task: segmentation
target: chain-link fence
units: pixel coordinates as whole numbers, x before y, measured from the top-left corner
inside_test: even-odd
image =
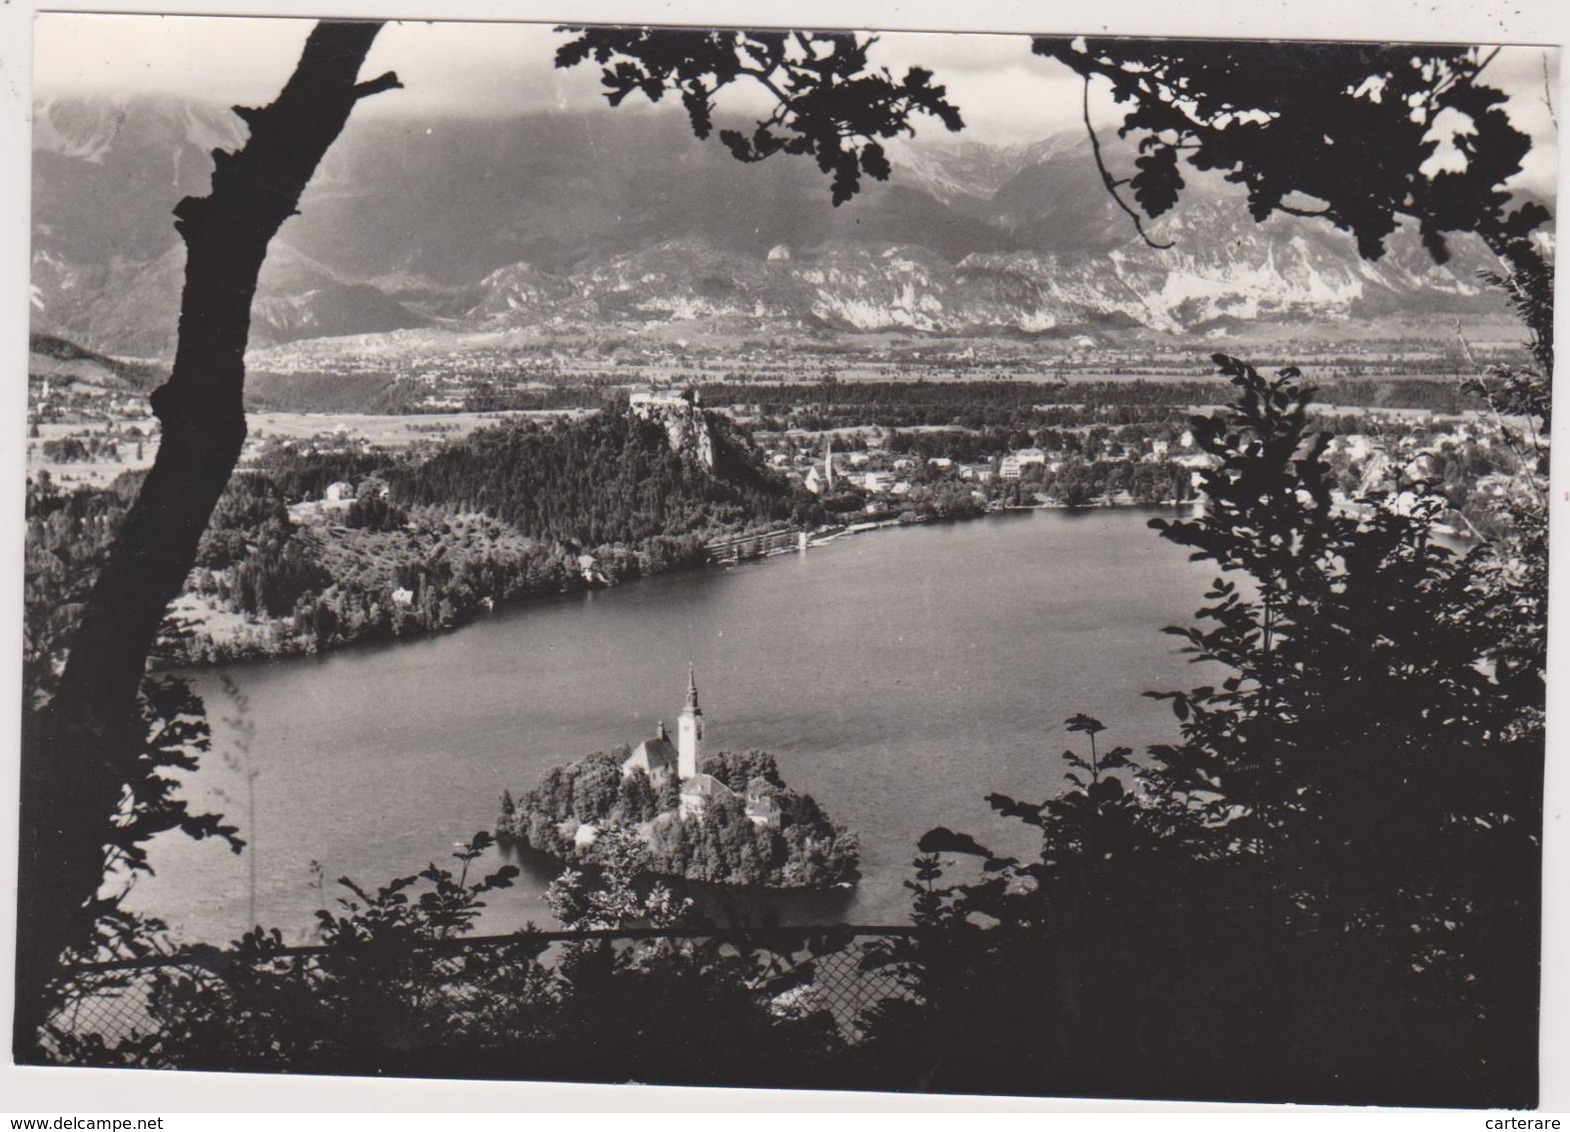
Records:
[[[781,1020],[826,1015],[842,1040],[853,1045],[862,1039],[867,1011],[882,1001],[911,997],[888,956],[892,943],[910,936],[912,928],[837,926],[758,931],[666,930],[532,932],[516,935],[326,947],[266,947],[237,951],[197,948],[176,955],[79,966],[70,970],[64,1000],[46,1027],[44,1046],[62,1059],[140,1064],[145,1050],[161,1048],[179,1029],[189,1041],[206,1020],[232,1028],[255,1024],[259,1031],[287,1017],[296,1025],[338,1024],[345,1009],[404,1016],[414,1011],[436,1030],[478,1025],[503,1017],[532,991],[566,979],[575,952],[613,953],[621,969],[676,970],[690,978],[724,980]]]

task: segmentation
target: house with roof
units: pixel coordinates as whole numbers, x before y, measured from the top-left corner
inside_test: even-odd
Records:
[[[776,830],[781,822],[781,808],[776,796],[778,791],[774,785],[762,777],[753,778],[744,794],[739,794],[713,775],[699,774],[688,780],[681,786],[679,814],[684,818],[693,817],[702,818],[709,807],[721,799],[728,798],[741,800],[745,816],[754,824]]]
[[[680,790],[680,814],[683,818],[692,817],[702,817],[709,805],[723,797],[734,797],[734,792],[716,777],[706,773],[693,776],[682,783]]]
[[[1000,458],[998,468],[998,475],[1000,479],[1012,481],[1020,479],[1025,468],[1032,466],[1046,467],[1047,461],[1047,453],[1039,447],[1029,447],[1017,450]]]
[[[745,814],[755,824],[772,829],[778,829],[781,821],[781,808],[777,798],[778,788],[762,776],[754,778],[749,782],[745,798]]]

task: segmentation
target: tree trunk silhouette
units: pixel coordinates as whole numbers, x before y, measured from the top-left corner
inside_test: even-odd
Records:
[[[198,542],[240,456],[247,431],[242,394],[251,305],[270,240],[294,210],[305,187],[360,98],[401,85],[392,73],[361,84],[357,73],[382,23],[332,21],[315,25],[294,71],[276,100],[264,108],[234,108],[250,128],[250,139],[237,153],[215,150],[211,194],[183,199],[174,211],[187,254],[176,354],[170,378],[150,399],[163,431],[156,459],[95,583],[81,616],[55,696],[26,726],[23,743],[18,911],[17,999],[13,1043],[17,1061],[37,1060],[36,1038],[58,992],[53,985],[62,954],[92,946],[97,893],[104,880],[104,830],[114,823],[143,736],[137,735],[137,699],[148,656],[169,602],[177,596],[195,561]]]

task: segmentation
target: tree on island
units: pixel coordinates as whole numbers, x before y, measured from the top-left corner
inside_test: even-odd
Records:
[[[546,894],[547,905],[565,928],[577,930],[605,930],[622,928],[671,927],[679,925],[690,909],[691,901],[678,898],[667,886],[657,883],[640,892],[639,885],[649,870],[649,854],[645,841],[627,825],[617,823],[605,827],[597,841],[597,875],[592,884],[581,870],[567,869],[552,882]]]
[[[604,831],[635,829],[644,846],[640,858],[652,873],[711,883],[784,887],[818,887],[853,882],[859,878],[859,844],[854,834],[832,821],[813,797],[788,789],[771,754],[759,750],[706,754],[698,770],[717,779],[729,790],[708,800],[702,814],[682,814],[678,781],[667,775],[656,788],[640,767],[625,775],[621,769],[630,751],[623,749],[595,754],[546,772],[538,786],[519,797],[509,814],[504,803],[497,835],[561,860],[604,867]],[[748,806],[761,795],[772,820],[755,822]],[[577,836],[582,826],[594,827],[594,839],[580,844]],[[620,840],[612,842],[610,852],[619,852]]]

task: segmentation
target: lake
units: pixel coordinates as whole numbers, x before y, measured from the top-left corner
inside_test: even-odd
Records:
[[[314,910],[336,899],[335,878],[347,874],[367,888],[448,858],[454,842],[493,826],[502,790],[519,795],[553,765],[649,736],[660,718],[673,725],[694,663],[711,751],[759,748],[775,753],[787,784],[809,793],[861,837],[863,881],[852,891],[769,895],[769,906],[793,922],[898,923],[909,916],[904,882],[921,833],[944,824],[1008,852],[1032,849],[1026,827],[999,819],[983,800],[992,790],[1036,800],[1062,789],[1061,751],[1082,739],[1062,730],[1068,715],[1087,711],[1109,725],[1100,742],[1143,747],[1176,736],[1170,709],[1140,693],[1205,683],[1161,627],[1188,622],[1214,572],[1146,528],[1153,510],[1103,509],[1080,512],[1034,511],[861,534],[788,556],[649,579],[509,609],[447,635],[197,672],[192,676],[214,722],[214,750],[187,783],[188,797],[240,823],[255,855],[257,917],[295,942],[310,938]],[[128,904],[166,919],[181,940],[225,943],[247,927],[251,862],[217,844],[164,834],[151,847],[156,876],[140,880]],[[554,870],[530,860],[516,888],[493,895],[479,930],[506,932],[529,920],[555,927],[541,896]],[[248,700],[249,751],[240,753],[220,675],[230,675]],[[254,823],[249,819],[244,764],[254,772]],[[319,862],[327,884],[315,884],[312,863]],[[752,914],[756,897],[735,897]]]

